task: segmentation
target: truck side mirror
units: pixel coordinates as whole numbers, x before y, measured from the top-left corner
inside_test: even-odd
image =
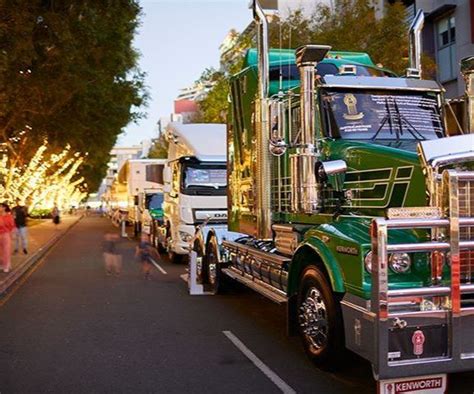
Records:
[[[335,191],[342,192],[345,179],[345,175],[347,171],[347,163],[343,160],[334,160],[332,161],[320,162],[316,163],[316,168],[315,170],[317,181],[321,183],[330,183]]]

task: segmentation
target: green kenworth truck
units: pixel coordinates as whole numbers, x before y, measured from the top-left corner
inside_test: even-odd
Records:
[[[228,231],[207,229],[196,236],[198,276],[209,292],[218,293],[224,275],[242,283],[276,302],[287,304],[289,331],[300,334],[309,357],[321,366],[336,365],[347,348],[371,362],[376,380],[474,370],[474,127],[473,104],[468,105],[468,122],[462,135],[447,137],[445,126],[445,101],[443,88],[435,81],[421,79],[420,52],[419,44],[424,14],[418,13],[410,31],[410,67],[403,78],[373,64],[369,56],[363,53],[332,52],[326,45],[307,45],[291,51],[268,49],[266,11],[254,0],[254,16],[258,31],[258,49],[248,51],[242,71],[232,77],[228,129]],[[473,100],[474,58],[462,61],[468,89],[466,100]]]

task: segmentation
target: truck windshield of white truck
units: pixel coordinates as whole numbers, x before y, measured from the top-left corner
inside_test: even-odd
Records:
[[[183,181],[183,190],[185,194],[202,195],[225,195],[227,183],[226,166],[222,165],[194,164],[189,164],[184,168]]]
[[[160,194],[153,194],[149,196],[147,196],[147,208],[152,210],[155,209],[161,209],[162,207],[163,202],[164,198],[163,194],[159,193]]]
[[[437,94],[433,92],[426,92],[357,90],[331,91],[325,93],[323,100],[326,111],[326,120],[333,135],[344,139],[361,140],[425,140],[443,137],[443,128]]]

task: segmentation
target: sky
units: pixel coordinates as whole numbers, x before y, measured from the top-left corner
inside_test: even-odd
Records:
[[[252,21],[252,13],[248,8],[249,0],[140,0],[143,9],[142,24],[133,44],[141,54],[139,65],[142,71],[146,72],[146,83],[150,97],[148,107],[142,109],[148,116],[144,119],[140,120],[138,124],[129,124],[119,139],[118,145],[125,146],[136,144],[144,139],[156,137],[158,132],[156,124],[160,117],[167,116],[173,111],[173,101],[179,93],[180,88],[191,86],[206,68],[212,66],[219,68],[219,48],[229,30],[233,28],[240,32]]]

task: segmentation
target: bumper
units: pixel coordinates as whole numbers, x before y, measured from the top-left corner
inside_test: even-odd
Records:
[[[439,213],[425,214],[420,218],[410,214],[390,219],[373,219],[371,232],[373,260],[371,301],[366,300],[347,294],[342,302],[345,331],[346,346],[371,362],[376,380],[383,379],[468,371],[474,371],[474,286],[471,272],[473,268],[470,257],[474,252],[474,232],[473,199],[465,197],[474,187],[474,172],[462,172],[448,171],[443,174],[449,189],[445,192],[447,208]],[[388,265],[388,255],[391,251],[404,253],[421,252],[431,255],[431,278],[429,286],[395,290],[389,288]],[[389,243],[389,231],[405,229],[422,229],[431,231],[432,241],[412,243]],[[450,265],[449,285],[443,282],[442,266],[444,261]],[[448,216],[443,217],[441,212],[449,212]]]
[[[444,310],[409,312],[391,313],[386,320],[380,320],[374,312],[370,311],[370,302],[351,295],[346,295],[342,303],[342,309],[344,322],[346,347],[372,363],[374,376],[376,380],[425,375],[470,371],[474,371],[474,338],[473,334],[474,320],[474,307],[463,308],[458,316],[453,316],[450,310]]]

